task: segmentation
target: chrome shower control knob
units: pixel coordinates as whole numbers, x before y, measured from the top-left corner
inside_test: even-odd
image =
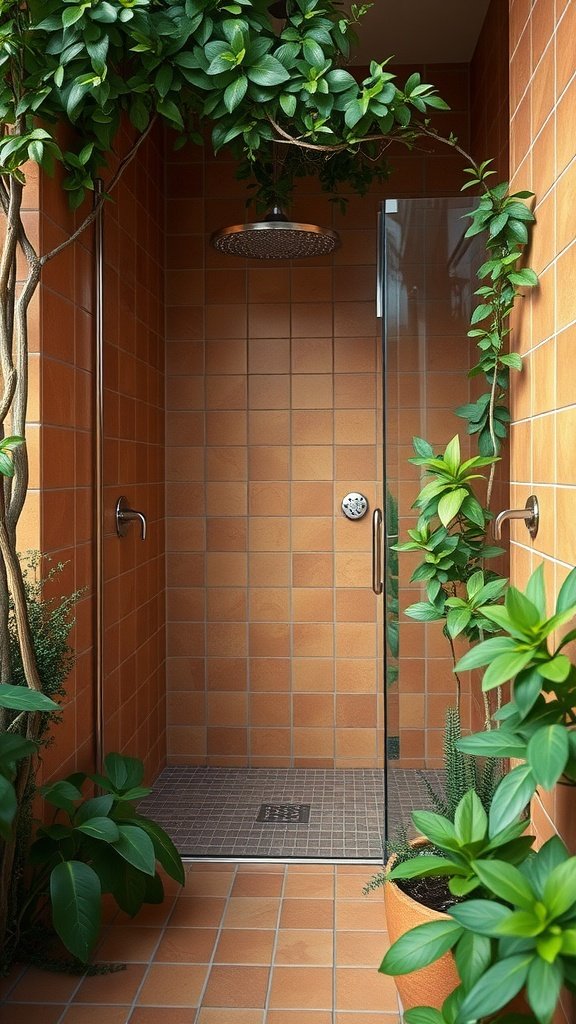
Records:
[[[365,496],[358,492],[349,492],[343,499],[341,505],[343,514],[350,520],[357,520],[363,517],[366,513],[368,509],[368,502]]]

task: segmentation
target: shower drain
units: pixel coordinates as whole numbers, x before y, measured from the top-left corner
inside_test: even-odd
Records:
[[[288,804],[266,803],[261,805],[255,821],[262,823],[308,823],[310,814],[310,804]]]

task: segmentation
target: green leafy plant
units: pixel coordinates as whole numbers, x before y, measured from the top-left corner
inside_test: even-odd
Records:
[[[415,877],[435,873],[449,878],[449,887],[455,896],[475,896],[448,909],[449,920],[411,930],[393,945],[380,967],[384,973],[401,975],[433,962],[452,949],[462,983],[441,1011],[423,1006],[407,1013],[408,1024],[469,1024],[503,1010],[521,990],[538,1024],[549,1024],[553,1019],[562,985],[576,993],[576,859],[556,836],[535,853],[530,850],[531,838],[522,834],[526,829],[525,809],[538,786],[549,791],[560,781],[572,786],[576,783],[574,743],[576,669],[564,651],[576,636],[573,628],[557,639],[557,631],[576,617],[576,569],[572,570],[561,587],[553,616],[548,616],[542,565],[531,576],[524,594],[511,586],[502,605],[485,605],[481,612],[501,629],[502,635],[488,639],[464,654],[458,668],[487,666],[482,685],[488,690],[513,681],[511,700],[497,712],[500,728],[458,740],[460,750],[476,755],[523,759],[497,786],[488,815],[472,790],[463,800],[453,822],[427,812],[414,812],[414,823],[444,854],[444,858],[426,857],[393,868],[390,878]]]
[[[38,749],[38,744],[15,731],[18,724],[18,717],[32,713],[42,712],[50,714],[58,710],[58,705],[45,694],[25,689],[18,685],[0,684],[0,708],[15,713],[11,717],[11,721],[5,732],[0,732],[0,837],[6,841],[12,838],[13,825],[18,809],[18,795],[14,786],[18,761],[31,757]]]
[[[68,950],[83,963],[88,960],[100,934],[102,894],[110,893],[120,908],[133,917],[144,903],[161,903],[164,896],[163,882],[157,869],[157,861],[168,875],[183,885],[184,871],[180,857],[168,835],[153,820],[137,814],[136,803],[151,791],[142,785],[144,768],[139,760],[112,753],[105,757],[105,774],[76,773],[42,788],[44,799],[56,809],[52,823],[40,826],[30,852],[32,875],[27,885],[27,897],[20,910],[17,926],[19,940],[26,942],[26,935],[49,906],[54,929]],[[87,780],[97,784],[100,794],[85,796],[82,791]]]

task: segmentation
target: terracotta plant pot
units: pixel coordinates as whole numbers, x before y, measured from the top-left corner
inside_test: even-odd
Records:
[[[439,1010],[447,997],[459,984],[460,980],[452,955],[447,953],[434,963],[427,967],[406,975],[395,976],[394,980],[404,1009],[410,1009],[416,1006],[424,1005],[433,1007]],[[384,887],[385,906],[388,932],[391,944],[406,932],[419,925],[433,921],[448,919],[447,915],[418,903],[392,882],[388,881]],[[392,869],[395,858],[393,854],[386,866],[386,872]],[[417,840],[416,845],[426,845],[425,840]]]

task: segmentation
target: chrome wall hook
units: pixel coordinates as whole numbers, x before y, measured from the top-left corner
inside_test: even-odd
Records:
[[[493,535],[496,540],[500,540],[502,532],[502,525],[506,520],[519,519],[523,519],[532,539],[537,536],[539,524],[539,506],[537,498],[534,494],[528,497],[524,509],[512,509],[504,510],[497,515],[493,525]]]

